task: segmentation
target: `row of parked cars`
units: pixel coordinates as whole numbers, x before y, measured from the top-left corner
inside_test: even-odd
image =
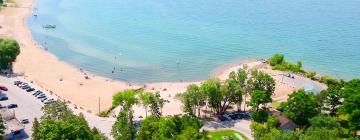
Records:
[[[45,104],[48,104],[54,101],[52,98],[46,96],[43,92],[39,90],[35,91],[35,88],[31,87],[28,83],[20,81],[15,81],[14,84],[15,85],[24,90],[28,92],[28,93],[32,93],[32,95],[36,97],[38,99]],[[34,91],[36,92],[33,92]]]
[[[218,116],[218,119],[221,121],[230,121],[234,120],[243,119],[249,120],[251,119],[250,115],[251,114],[247,112],[241,113],[243,112],[236,112],[238,113],[233,113],[224,115]]]
[[[8,90],[5,86],[1,86],[0,84],[0,101],[8,100],[8,96],[7,98],[6,94],[2,94],[2,91],[8,91]],[[10,104],[6,106],[3,106],[1,103],[0,105],[0,109],[6,108],[11,109],[17,108],[19,106],[16,104]],[[27,119],[22,119],[21,118],[20,123],[25,124],[29,123],[29,120]]]

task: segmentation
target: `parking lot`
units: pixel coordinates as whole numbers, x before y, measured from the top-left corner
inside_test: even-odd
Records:
[[[14,85],[13,80],[7,79],[3,79],[6,77],[0,77],[0,84],[7,87],[8,89],[9,90],[1,93],[5,94],[8,98],[8,100],[0,101],[1,106],[6,106],[10,104],[17,104],[17,107],[12,109],[15,111],[16,118],[19,120],[25,119],[29,119],[29,123],[25,124],[25,131],[28,136],[31,136],[31,132],[32,124],[34,118],[40,118],[42,115],[41,107],[43,106],[43,103],[32,95],[33,92],[30,93]]]

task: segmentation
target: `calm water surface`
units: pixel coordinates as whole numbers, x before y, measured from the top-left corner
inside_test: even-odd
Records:
[[[62,60],[91,72],[111,78],[134,82],[151,82],[207,79],[216,68],[232,61],[257,57],[268,57],[275,53],[284,53],[290,61],[303,60],[304,67],[340,78],[349,79],[360,76],[360,0],[232,0],[91,0],[39,0],[34,11],[38,16],[29,17],[28,24],[36,41]],[[47,30],[41,27],[46,24],[57,24],[57,29]]]

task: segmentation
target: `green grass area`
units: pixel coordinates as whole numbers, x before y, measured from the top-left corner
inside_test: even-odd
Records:
[[[242,134],[236,131],[232,130],[220,130],[218,131],[210,131],[209,134],[210,140],[248,140],[248,138]]]

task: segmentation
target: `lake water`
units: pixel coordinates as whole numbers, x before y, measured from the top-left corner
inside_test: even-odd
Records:
[[[313,70],[339,78],[350,79],[360,76],[360,0],[225,0],[221,1],[217,0],[38,0],[35,12],[38,16],[29,16],[28,23],[35,40],[62,60],[83,69],[106,77],[133,82],[183,81],[189,81],[205,79],[211,76],[215,69],[227,63],[248,58],[268,57],[275,53],[282,53],[291,61],[301,60],[307,69]],[[55,24],[57,29],[45,29],[41,27],[47,24]]]

